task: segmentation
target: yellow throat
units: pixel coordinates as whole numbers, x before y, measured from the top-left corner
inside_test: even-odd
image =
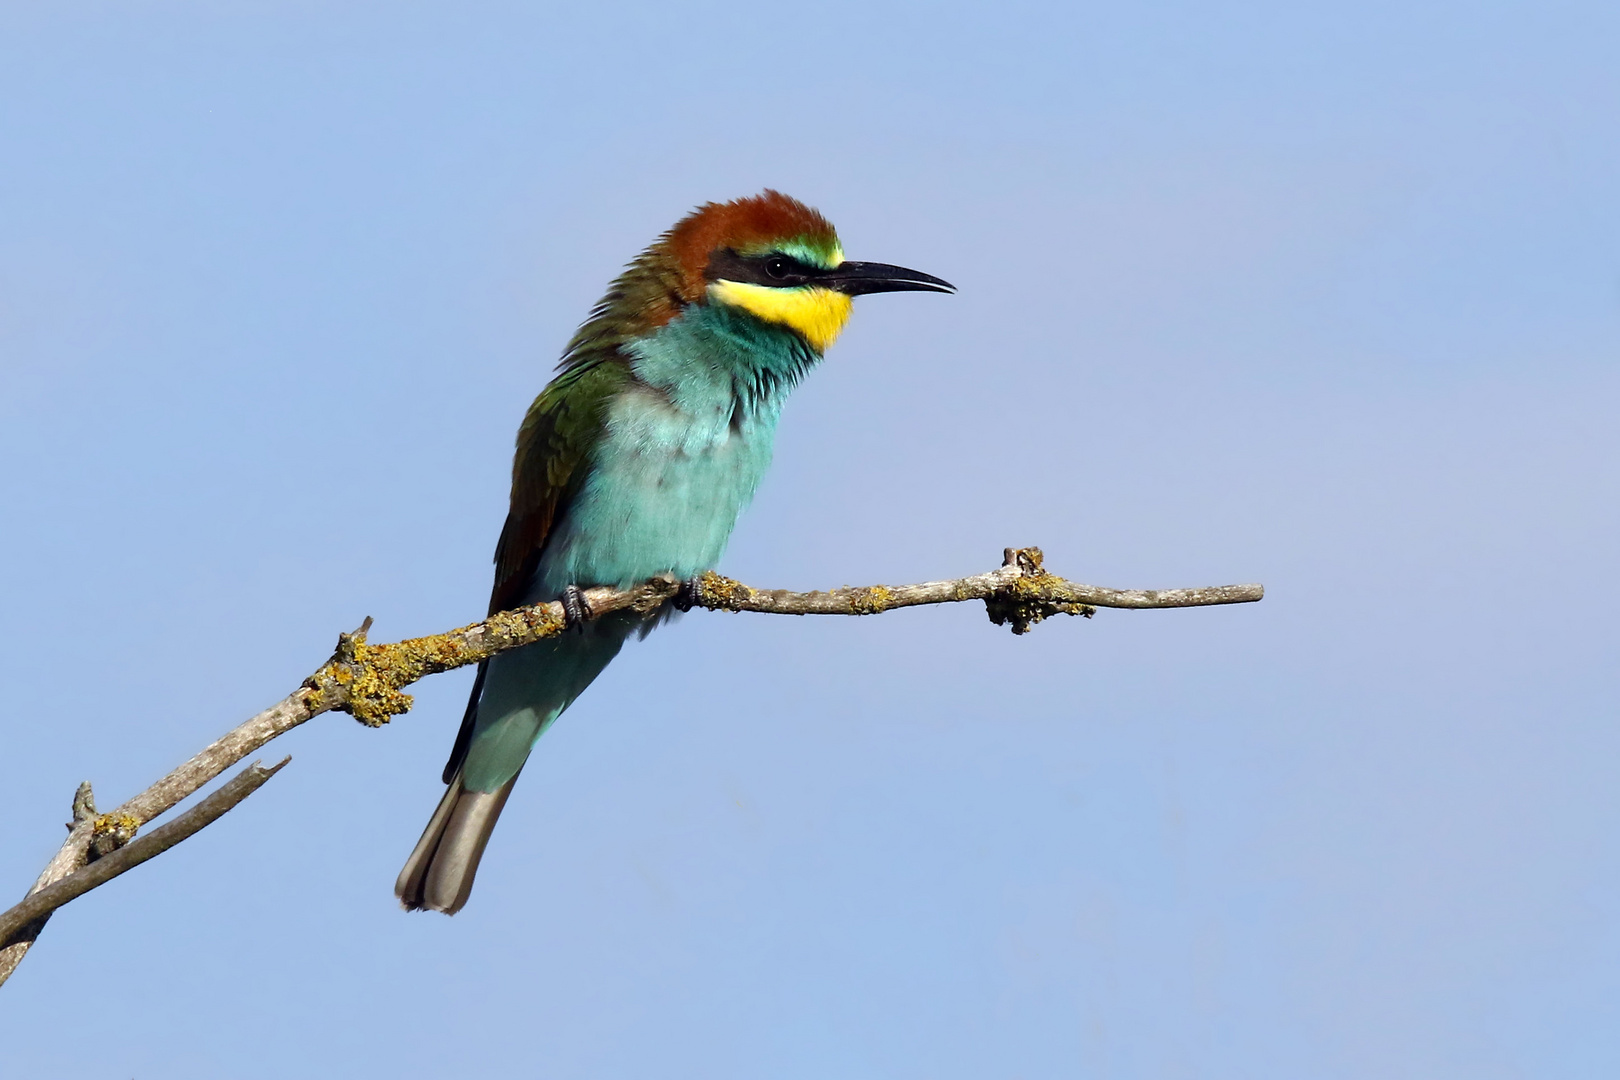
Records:
[[[799,333],[819,352],[824,352],[842,330],[851,312],[852,299],[843,293],[813,285],[790,288],[775,288],[720,279],[707,286],[710,300],[728,304],[745,310],[765,321],[786,325]]]

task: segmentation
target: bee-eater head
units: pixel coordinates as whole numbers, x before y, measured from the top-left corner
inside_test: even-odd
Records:
[[[852,297],[869,293],[900,291],[955,291],[949,283],[927,274],[897,266],[845,260],[835,229],[819,212],[779,192],[767,190],[761,195],[701,206],[675,225],[658,243],[679,268],[681,299],[687,303],[726,304],[764,321],[789,327],[821,353],[834,341],[849,317]]]

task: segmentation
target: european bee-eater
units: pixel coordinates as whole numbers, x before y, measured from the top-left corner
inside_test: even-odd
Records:
[[[397,880],[396,893],[405,907],[454,913],[465,904],[492,829],[537,739],[600,673],[632,633],[646,633],[667,611],[646,618],[624,611],[593,620],[581,607],[578,589],[594,586],[625,588],[662,573],[685,580],[714,567],[771,459],[775,429],[786,397],[843,329],[855,295],[898,291],[954,291],[939,278],[893,265],[846,261],[834,228],[819,212],[769,189],[759,196],[703,205],[685,217],[627,266],[567,345],[554,378],[531,405],[518,431],[509,514],[496,548],[491,613],[545,600],[562,600],[576,630],[496,657],[481,665],[443,779],[449,787]]]

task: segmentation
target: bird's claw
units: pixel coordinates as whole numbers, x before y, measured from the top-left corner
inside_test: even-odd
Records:
[[[571,629],[583,633],[587,622],[593,617],[593,612],[583,593],[576,585],[570,584],[563,591],[560,598],[564,611],[565,629]]]
[[[680,586],[672,600],[673,607],[682,612],[686,612],[697,605],[701,596],[704,574],[700,572],[681,582]]]

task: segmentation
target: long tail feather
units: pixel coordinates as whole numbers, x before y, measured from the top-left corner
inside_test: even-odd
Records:
[[[477,792],[464,789],[459,771],[451,778],[450,784],[396,882],[395,893],[406,910],[436,910],[450,915],[462,909],[470,894],[478,866],[500,814],[516,782],[516,775],[492,792]]]

